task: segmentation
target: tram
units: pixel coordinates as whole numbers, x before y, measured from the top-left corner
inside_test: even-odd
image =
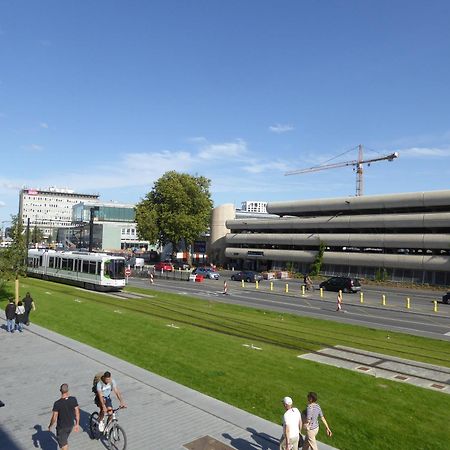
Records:
[[[104,253],[93,253],[77,251],[59,251],[43,249],[30,249],[28,252],[27,271],[29,276],[40,278],[78,286],[88,289],[99,291],[117,291],[122,289],[125,285],[125,258],[121,257],[111,256]]]

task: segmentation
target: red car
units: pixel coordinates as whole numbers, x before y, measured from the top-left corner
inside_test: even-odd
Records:
[[[160,262],[156,263],[154,267],[155,271],[162,271],[166,272],[166,271],[170,272],[173,271],[173,266],[170,262],[166,261],[162,262]]]

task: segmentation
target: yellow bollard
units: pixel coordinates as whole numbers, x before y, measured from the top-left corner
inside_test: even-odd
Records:
[[[410,309],[410,299],[408,296],[406,299],[406,308],[409,309]]]
[[[245,283],[244,285],[244,280],[241,280],[241,285],[244,289]]]
[[[382,297],[382,305],[385,306],[386,306],[386,295],[383,294]]]
[[[301,293],[303,297],[305,294],[305,285],[302,285],[301,288]]]
[[[259,284],[258,280],[255,280],[255,288],[258,289],[259,289]]]
[[[273,291],[273,281],[271,281],[270,284],[270,291]]]
[[[285,288],[285,292],[288,293],[289,291],[288,283],[286,283]]]
[[[364,295],[362,291],[360,293],[360,303],[363,304],[364,302]]]
[[[323,294],[323,288],[320,288],[320,296],[322,299],[324,295]]]
[[[436,300],[434,302],[434,312],[438,312],[438,304]]]

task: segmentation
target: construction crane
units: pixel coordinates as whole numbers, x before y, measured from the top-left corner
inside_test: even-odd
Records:
[[[386,161],[385,160],[390,162],[399,157],[398,151],[393,153],[375,158],[363,160],[363,145],[358,145],[358,159],[356,160],[321,165],[308,168],[290,171],[285,173],[286,176],[315,172],[323,170],[344,167],[349,166],[353,166],[356,173],[356,196],[363,196],[363,165],[368,163],[369,167],[372,162]]]

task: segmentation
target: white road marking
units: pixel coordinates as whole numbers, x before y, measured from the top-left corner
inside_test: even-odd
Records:
[[[173,324],[168,324],[165,326],[177,329],[181,328],[177,326],[172,323]]]

